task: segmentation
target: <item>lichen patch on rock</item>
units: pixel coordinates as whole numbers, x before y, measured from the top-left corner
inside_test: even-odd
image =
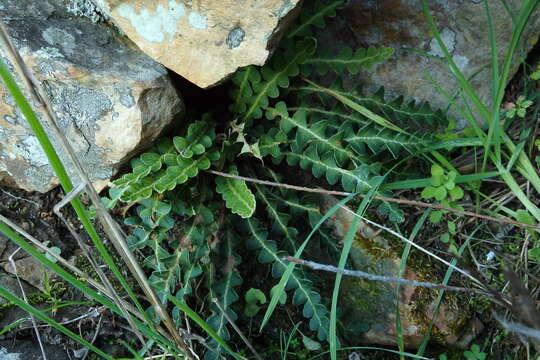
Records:
[[[162,64],[197,85],[204,88],[217,84],[235,71],[239,67],[264,64],[281,34],[281,30],[294,19],[300,9],[301,0],[253,0],[239,1],[235,0],[207,1],[165,0],[123,0],[119,1],[103,0],[105,11],[109,12],[116,25],[124,31],[143,51]]]

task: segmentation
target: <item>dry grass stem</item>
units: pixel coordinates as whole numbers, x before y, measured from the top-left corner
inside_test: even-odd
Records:
[[[446,211],[461,215],[478,218],[490,221],[508,224],[526,228],[540,229],[540,225],[528,224],[513,220],[504,218],[497,218],[468,211],[465,211],[439,205],[403,199],[399,199],[381,196],[372,196],[373,199],[417,207],[429,208]],[[219,176],[242,180],[269,186],[280,187],[298,191],[315,193],[338,196],[349,196],[354,194],[349,192],[328,190],[316,188],[310,188],[287,184],[274,182],[236,175],[226,173],[214,170],[208,170],[206,172]],[[356,194],[356,196],[365,197],[365,194]]]

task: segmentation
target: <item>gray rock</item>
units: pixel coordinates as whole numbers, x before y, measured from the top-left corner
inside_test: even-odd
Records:
[[[423,288],[408,286],[400,286],[398,291],[395,283],[371,281],[355,277],[344,277],[341,286],[339,305],[340,315],[344,325],[343,334],[354,343],[362,343],[397,346],[398,332],[396,328],[396,314],[399,310],[402,333],[406,348],[419,347],[432,318],[436,302],[437,292]],[[377,275],[392,277],[398,277],[401,259],[401,251],[393,247],[385,237],[365,222],[360,221],[349,256],[353,269]],[[459,298],[453,294],[447,294],[440,306],[433,328],[434,340],[438,342],[466,348],[479,332],[478,329],[483,326],[478,320],[469,320],[464,297]],[[432,269],[414,260],[412,253],[402,276],[408,280],[441,283]],[[341,208],[330,217],[337,238],[344,238],[354,218],[354,211]],[[336,204],[337,200],[328,196],[323,198],[323,213]],[[421,254],[420,260],[425,259]]]
[[[4,348],[0,348],[0,360],[22,360],[21,355],[23,354],[19,353],[12,353],[8,352],[8,350]]]
[[[89,18],[92,22],[96,23],[104,21],[109,17],[101,11],[101,9],[90,0],[68,0],[68,10],[72,13],[77,16],[81,16]]]
[[[0,271],[0,285],[13,294],[19,297],[22,297],[22,295],[18,281],[15,277],[1,270]],[[21,278],[21,283],[26,295],[34,294],[38,292],[38,290],[27,283]],[[7,304],[8,300],[0,296],[0,305]]]
[[[363,85],[366,92],[372,92],[384,85],[389,99],[400,95],[419,101],[429,101],[433,106],[445,108],[448,101],[437,92],[430,81],[425,77],[424,72],[428,72],[449,94],[454,94],[459,87],[452,74],[445,65],[406,49],[416,49],[424,52],[445,63],[444,57],[441,49],[428,28],[418,0],[398,0],[378,1],[352,0],[330,23],[330,27],[318,32],[320,46],[339,50],[342,46],[361,47],[373,45],[393,47],[396,51],[392,58],[370,71],[364,71],[353,77],[346,79],[349,83]],[[457,65],[467,78],[471,78],[472,85],[486,105],[490,103],[490,51],[487,20],[483,1],[462,0],[458,1],[439,0],[427,2],[442,38]],[[497,54],[501,65],[511,38],[512,20],[504,6],[502,1],[489,1],[494,30],[497,40]],[[522,48],[514,60],[521,60],[536,42],[540,33],[540,7],[532,15],[522,38]],[[509,0],[508,2],[515,14],[522,0]],[[513,65],[511,75],[515,72],[517,67]]]
[[[12,339],[0,341],[0,360],[43,360],[43,356],[37,340],[33,339],[25,339],[17,338],[15,341]],[[45,353],[48,360],[70,360],[74,358],[68,355],[68,351],[59,345],[50,345],[45,343],[44,346]],[[42,337],[44,337],[42,330]]]
[[[99,13],[88,1],[68,0],[3,0],[1,6],[0,18],[4,21],[12,38],[22,57],[47,91],[59,120],[60,125],[98,189],[103,188],[118,169],[120,165],[141,148],[149,146],[172,122],[183,114],[184,108],[181,98],[173,86],[165,68],[137,49],[130,41],[116,33],[109,25],[100,22]],[[0,180],[7,184],[31,191],[46,192],[58,183],[37,139],[32,133],[24,117],[2,85],[0,89]],[[1,51],[0,56],[6,61]]]

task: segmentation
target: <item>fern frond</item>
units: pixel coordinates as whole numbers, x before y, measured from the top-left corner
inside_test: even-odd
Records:
[[[351,48],[345,47],[336,55],[326,49],[321,51],[316,55],[312,56],[306,60],[302,66],[310,69],[313,68],[316,73],[320,75],[326,75],[329,71],[333,71],[337,74],[342,74],[346,71],[355,76],[361,70],[369,70],[376,64],[383,62],[393,54],[393,48],[370,46],[367,50],[364,48],[359,48],[353,52]]]
[[[284,145],[290,144],[293,140],[289,140],[286,134],[282,131],[276,128],[271,128],[266,134],[261,135],[259,149],[262,157],[269,155],[277,159],[281,154],[280,147]]]
[[[253,94],[252,84],[260,83],[261,79],[259,70],[254,66],[248,66],[239,70],[233,75],[232,82],[237,86],[231,92],[231,97],[233,101],[233,104],[231,104],[230,110],[234,113],[240,114],[245,112],[247,107],[247,103],[241,99],[245,98],[251,98]]]
[[[239,298],[235,288],[241,285],[243,281],[236,267],[240,262],[240,258],[234,251],[234,238],[238,237],[229,229],[226,233],[222,241],[219,251],[219,255],[224,259],[225,265],[221,273],[222,277],[215,281],[212,285],[210,291],[210,296],[216,299],[222,309],[224,309],[229,318],[235,321],[238,317],[231,307]],[[212,315],[206,321],[221,338],[226,341],[230,340],[230,335],[227,326],[229,322],[223,312],[213,303],[211,305]],[[208,339],[209,343],[219,354],[208,350],[205,354],[205,359],[210,360],[219,359],[223,349],[213,339]]]
[[[329,122],[322,120],[317,122],[308,124],[305,112],[301,110],[297,111],[290,117],[285,102],[278,102],[274,108],[267,108],[272,117],[280,116],[280,128],[285,134],[289,134],[291,130],[296,129],[295,140],[293,144],[297,152],[302,152],[305,147],[311,143],[317,143],[317,149],[321,152],[332,152],[336,162],[341,165],[350,160],[356,160],[357,163],[361,161],[355,153],[343,145],[341,141],[343,136],[341,133],[334,133],[327,137],[327,133]]]
[[[196,205],[194,206],[196,215],[183,220],[177,239],[169,244],[173,250],[172,254],[154,251],[154,253],[145,259],[145,263],[154,270],[149,279],[156,291],[162,302],[166,304],[168,295],[176,292],[175,296],[179,301],[184,302],[184,297],[192,293],[191,280],[201,275],[202,270],[198,261],[209,252],[207,240],[216,226],[213,216],[208,216],[208,209],[204,203],[202,198],[195,198]],[[179,284],[183,286],[178,289]]]
[[[249,81],[253,95],[249,97],[250,91],[244,91],[239,101],[238,109],[246,109],[240,115],[244,121],[253,118],[257,119],[263,117],[263,111],[269,104],[269,99],[277,98],[280,94],[280,89],[289,87],[289,78],[298,75],[300,71],[299,64],[303,63],[307,58],[314,53],[316,46],[316,41],[312,38],[307,38],[289,47],[284,53],[277,53],[272,60],[272,66],[265,66],[260,71],[261,76],[251,76],[247,77],[247,81]],[[243,89],[248,89],[245,85]]]
[[[298,165],[305,170],[310,170],[315,177],[319,178],[324,175],[328,183],[332,185],[340,183],[345,191],[354,192],[366,192],[372,187],[369,181],[370,171],[365,167],[361,167],[355,170],[348,170],[338,166],[332,153],[328,152],[320,155],[315,144],[307,148],[303,153],[289,152],[284,152],[288,164],[292,166]]]
[[[278,195],[273,192],[269,192],[270,196],[287,206],[290,210],[292,217],[304,217],[306,213],[308,216],[309,223],[312,227],[319,221],[322,216],[322,214],[316,200],[315,196],[311,195],[306,195],[299,199],[294,192],[285,197]]]
[[[186,159],[179,155],[173,158],[174,154],[167,162],[168,167],[166,171],[161,171],[154,176],[150,176],[143,178],[137,183],[132,183],[125,191],[122,195],[121,199],[126,202],[136,202],[150,197],[154,191],[160,193],[173,190],[178,185],[186,183],[189,179],[196,176],[200,170],[206,170],[210,167],[211,161],[205,156],[195,159]]]
[[[222,196],[225,201],[226,207],[236,214],[243,218],[247,218],[252,216],[256,207],[256,202],[255,197],[250,190],[244,180],[237,179],[226,177],[218,177],[215,178],[216,184],[216,191]],[[238,175],[237,167],[232,166],[228,172],[234,175]]]
[[[206,151],[212,146],[215,135],[213,128],[203,121],[198,121],[189,125],[186,137],[175,136],[172,140],[162,142],[157,148],[158,152],[148,152],[132,162],[133,172],[128,174],[113,182],[114,186],[123,188],[119,198],[123,202],[138,202],[148,198],[155,192],[162,194],[173,189],[178,185],[186,183],[189,179],[197,175],[199,171],[208,169],[211,163],[219,158],[220,154],[216,151]]]
[[[270,199],[267,195],[267,191],[259,185],[253,184],[257,191],[256,195],[261,201],[262,205],[264,205],[269,218],[273,221],[272,232],[284,237],[286,241],[288,250],[295,254],[298,245],[296,243],[298,234],[298,230],[293,227],[288,226],[291,219],[291,215],[280,211],[278,208],[277,201]]]
[[[321,298],[317,290],[307,278],[299,271],[294,271],[287,285],[287,289],[294,290],[293,300],[293,304],[297,306],[303,306],[302,315],[309,320],[309,326],[310,330],[315,331],[319,340],[326,340],[329,322],[328,315],[328,311],[325,306],[321,303]],[[262,263],[272,263],[272,275],[277,278],[283,274],[287,265],[281,258],[286,254],[278,250],[275,242],[268,239],[268,233],[260,227],[256,219],[251,218],[243,221],[244,228],[250,237],[248,244],[252,249],[259,251],[258,260]]]
[[[351,144],[353,149],[360,155],[366,155],[366,146],[375,154],[378,154],[384,150],[386,150],[395,158],[399,158],[399,151],[406,150],[410,152],[423,146],[426,146],[427,141],[419,138],[413,135],[397,133],[387,129],[370,125],[362,128],[355,134],[344,139],[347,143]]]
[[[337,106],[335,106],[330,109],[326,109],[325,107],[318,104],[310,104],[307,102],[303,102],[300,106],[294,107],[289,107],[289,111],[305,111],[313,120],[336,119],[338,120],[338,124],[335,126],[339,126],[339,123],[347,121],[357,123],[361,125],[366,125],[370,122],[356,113],[351,113],[344,110]]]
[[[304,36],[312,34],[311,27],[322,29],[326,27],[325,17],[326,18],[336,17],[336,11],[342,8],[346,2],[345,0],[332,0],[330,1],[313,1],[309,4],[306,4],[297,22],[291,29],[286,36],[288,38],[292,38],[296,36]]]
[[[170,153],[175,149],[171,139],[163,139],[156,147],[159,152],[158,154],[154,153],[144,153],[140,157],[131,159],[132,173],[129,173],[114,181],[114,185],[120,188],[124,188],[129,185],[137,182],[141,180],[141,178],[146,176],[151,172],[160,170],[164,161],[165,155]]]
[[[363,94],[360,88],[354,91],[349,91],[345,90],[339,81],[328,87],[332,92],[350,99],[387,119],[397,126],[409,132],[435,133],[439,132],[448,126],[449,120],[443,111],[436,109],[432,109],[427,102],[417,104],[413,101],[406,103],[401,96],[391,100],[385,100],[385,91],[382,87],[374,93],[370,95]],[[302,97],[315,94],[324,99],[332,99],[324,90],[310,84],[293,88],[291,89],[297,91]]]

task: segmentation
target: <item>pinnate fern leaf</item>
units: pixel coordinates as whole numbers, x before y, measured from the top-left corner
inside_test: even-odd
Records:
[[[114,185],[119,188],[123,188],[133,183],[139,182],[144,177],[153,172],[160,170],[163,164],[165,155],[170,153],[174,149],[174,145],[170,139],[163,139],[157,146],[158,153],[151,152],[142,154],[139,158],[135,158],[131,160],[132,172],[125,175],[114,181]]]
[[[213,161],[219,160],[219,151],[208,151],[212,145],[216,134],[206,121],[198,121],[189,125],[185,138],[178,136],[160,143],[153,152],[144,153],[137,159],[132,162],[133,171],[113,182],[114,186],[123,189],[118,198],[125,202],[138,202],[148,198],[155,192],[162,194],[167,191],[173,190],[177,185],[183,184],[198,174],[200,170],[207,170]]]
[[[425,102],[417,104],[415,101],[405,102],[402,96],[392,99],[386,99],[384,87],[371,94],[365,94],[360,87],[353,90],[345,90],[340,81],[337,81],[328,87],[333,93],[347,98],[363,106],[387,119],[397,126],[411,133],[420,131],[423,133],[434,133],[442,131],[447,126],[449,122],[448,118],[443,111],[436,109],[432,109],[429,103]],[[317,95],[324,102],[333,98],[322,88],[309,84],[294,88],[302,98],[311,95]],[[323,111],[334,113],[341,118],[351,120],[365,124],[361,117],[357,117],[355,113],[345,112],[339,107],[330,110],[326,109]],[[304,107],[312,107],[314,112],[321,112],[317,105],[312,105],[304,101]],[[350,114],[348,117],[344,114]]]
[[[336,162],[332,153],[328,152],[320,155],[316,145],[311,145],[303,153],[291,152],[285,152],[287,163],[292,166],[298,165],[303,169],[310,170],[315,177],[319,178],[324,175],[328,183],[332,185],[340,183],[345,191],[354,192],[367,192],[372,186],[369,181],[370,173],[369,167],[363,166],[353,170],[341,168]]]
[[[248,218],[252,216],[256,207],[256,202],[255,197],[246,184],[244,180],[226,177],[218,177],[216,179],[216,191],[222,196],[225,201],[226,207],[236,214],[243,218]],[[230,171],[231,174],[238,175],[238,173],[234,167]]]
[[[257,84],[261,82],[261,76],[258,68],[254,66],[248,66],[238,70],[232,78],[232,82],[236,85],[231,92],[231,98],[233,102],[230,109],[232,112],[240,114],[245,112],[248,104],[243,98],[251,98],[253,94],[252,84]]]
[[[285,102],[278,102],[274,108],[269,108],[268,111],[270,113],[269,117],[280,116],[280,129],[286,134],[290,133],[294,128],[296,131],[294,142],[295,150],[301,152],[305,147],[311,143],[316,143],[317,147],[320,152],[332,152],[336,162],[339,164],[343,164],[349,160],[361,161],[357,157],[355,153],[341,143],[343,133],[337,133],[329,134],[329,122],[322,120],[315,123],[308,123],[305,111],[301,110],[296,111],[292,116],[290,116]]]
[[[337,55],[325,49],[316,55],[311,57],[304,62],[304,67],[308,66],[313,67],[316,73],[320,75],[326,75],[331,70],[338,74],[342,74],[346,71],[355,76],[360,70],[370,70],[374,65],[382,62],[389,58],[393,53],[393,49],[388,47],[379,47],[371,46],[368,48],[359,48],[354,51],[348,47],[344,47]]]
[[[298,36],[302,36],[311,35],[312,26],[321,29],[326,28],[326,23],[325,19],[327,18],[336,16],[336,11],[342,8],[346,2],[345,0],[331,0],[329,1],[313,1],[305,5],[305,7],[299,17],[298,21],[291,29],[286,36],[288,38],[292,38]]]
[[[276,54],[272,60],[272,66],[265,66],[260,71],[260,76],[251,75],[251,70],[247,69],[243,70],[235,76],[236,82],[242,84],[242,92],[237,94],[238,102],[237,106],[243,120],[254,118],[261,118],[263,115],[263,111],[269,104],[269,100],[276,98],[280,95],[280,89],[289,87],[290,77],[297,76],[300,72],[299,64],[303,63],[307,58],[315,52],[316,42],[314,38],[307,38],[289,46],[285,52]],[[245,80],[249,82],[249,85],[245,84]]]
[[[269,192],[261,186],[255,184],[256,194],[257,198],[260,199],[266,210],[269,217],[273,222],[272,227],[272,233],[284,237],[288,250],[294,253],[297,249],[297,245],[296,242],[298,234],[298,230],[296,228],[288,226],[291,220],[291,215],[287,213],[280,211],[277,200],[273,199],[269,197]]]
[[[241,285],[243,281],[236,267],[240,262],[240,258],[234,251],[234,240],[239,236],[229,228],[222,241],[221,245],[217,251],[224,260],[225,264],[222,268],[220,279],[215,280],[210,289],[210,296],[218,302],[221,308],[225,310],[224,312],[219,309],[217,305],[212,302],[210,307],[212,314],[206,321],[221,338],[227,342],[230,338],[230,334],[227,326],[229,322],[225,314],[234,321],[238,318],[236,313],[232,308],[232,304],[238,301],[239,296],[235,289]],[[220,354],[224,352],[224,349],[212,339],[208,339],[209,343],[217,352],[209,351],[205,353],[205,360],[209,360],[220,359]]]
[[[302,313],[305,318],[309,320],[309,329],[317,333],[318,340],[325,340],[328,335],[328,311],[325,305],[321,303],[321,298],[317,290],[310,281],[306,278],[304,273],[296,269],[291,276],[286,289],[294,290],[293,301],[294,305],[302,307]],[[258,258],[259,262],[272,264],[272,275],[276,278],[281,276],[285,271],[287,264],[281,259],[286,253],[278,250],[276,242],[268,239],[268,233],[260,227],[257,219],[251,218],[243,221],[243,228],[249,237],[248,245],[253,249],[259,252]]]
[[[414,135],[399,133],[383,128],[368,125],[363,127],[355,134],[344,139],[347,143],[351,144],[354,150],[359,154],[365,155],[368,147],[374,154],[379,154],[384,150],[388,151],[394,158],[398,158],[400,152],[404,149],[411,152],[420,147],[426,145],[426,140],[421,139]]]

